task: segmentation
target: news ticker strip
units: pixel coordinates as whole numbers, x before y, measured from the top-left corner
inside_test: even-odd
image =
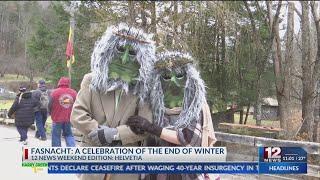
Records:
[[[98,174],[100,173],[105,174],[124,174],[128,173],[133,174],[150,173],[163,174],[161,173],[176,174],[194,174],[199,173],[222,174],[302,174],[307,173],[307,163],[291,163],[286,165],[284,164],[271,163],[247,162],[221,162],[219,163],[48,163],[48,173],[53,174],[76,174],[78,173],[89,174],[93,173]]]
[[[226,160],[227,151],[225,147],[71,147],[66,148],[58,147],[29,147],[23,149],[23,153],[22,160],[24,162],[116,162],[114,163],[123,162],[225,162]]]
[[[259,147],[258,153],[259,155],[259,162],[225,162],[226,158],[227,152],[225,147],[100,147],[48,148],[34,148],[30,147],[28,148],[23,148],[23,167],[44,167],[48,166],[48,173],[228,173],[251,174],[263,173],[268,174],[290,174],[307,173],[307,154],[302,148],[296,147]],[[78,159],[74,157],[86,157]],[[100,157],[107,157],[106,159]]]

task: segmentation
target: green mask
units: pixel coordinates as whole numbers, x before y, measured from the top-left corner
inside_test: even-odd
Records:
[[[166,71],[161,74],[161,80],[162,88],[164,92],[164,99],[165,107],[169,108],[180,107],[181,107],[183,102],[184,88],[186,82],[186,78],[184,74],[173,72]]]
[[[129,45],[124,45],[126,46],[119,46],[117,47],[118,55],[115,59],[113,59],[111,63],[109,65],[109,78],[117,80],[122,80],[128,83],[129,84],[133,83],[137,78],[139,74],[140,65],[139,64],[135,59],[136,57],[136,53],[133,48]]]

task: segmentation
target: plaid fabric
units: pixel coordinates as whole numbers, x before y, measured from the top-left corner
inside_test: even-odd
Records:
[[[202,120],[203,118],[202,113],[202,111],[199,120],[194,120],[188,127],[180,129],[176,129],[175,127],[170,126],[171,123],[172,125],[177,118],[177,115],[165,115],[165,127],[169,129],[176,130],[177,132],[178,138],[181,144],[182,145],[178,145],[167,142],[159,138],[154,136],[152,137],[148,137],[147,142],[147,146],[197,146],[201,146],[202,124]],[[141,174],[141,179],[148,180],[201,180],[205,179],[204,174]]]
[[[173,127],[172,127],[168,129],[173,129],[177,131],[178,138],[181,144],[181,146],[186,146],[190,147],[197,146],[201,146],[202,128],[202,122],[203,116],[202,118],[202,113],[201,111],[199,120],[195,120],[189,124],[191,125],[187,126],[189,127],[176,129]],[[167,120],[170,120],[169,119],[174,121],[174,118],[176,117],[167,117]],[[167,121],[168,124],[169,125],[169,121]],[[171,125],[172,123],[172,122],[170,123]]]

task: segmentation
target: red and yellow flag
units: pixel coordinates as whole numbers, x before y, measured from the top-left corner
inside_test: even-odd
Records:
[[[70,67],[71,63],[73,64],[75,61],[74,52],[72,39],[73,35],[73,30],[71,26],[70,25],[69,34],[66,50],[67,63],[67,67]]]

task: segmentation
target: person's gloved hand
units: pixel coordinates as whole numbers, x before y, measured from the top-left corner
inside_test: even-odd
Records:
[[[111,128],[107,126],[99,126],[99,128],[90,132],[88,135],[88,136],[91,140],[93,142],[97,145],[103,146],[108,145],[109,145],[113,142],[111,141],[118,140],[114,138],[117,136],[118,132],[119,131],[115,128]]]
[[[140,116],[131,116],[130,118],[129,116],[127,123],[126,123],[131,129],[134,133],[139,134],[143,134],[143,132],[147,132],[149,133],[157,136],[160,137],[161,133],[163,128],[161,127],[151,123],[146,119]]]
[[[140,135],[145,133],[145,131],[137,127],[129,126],[130,128],[135,134]]]

